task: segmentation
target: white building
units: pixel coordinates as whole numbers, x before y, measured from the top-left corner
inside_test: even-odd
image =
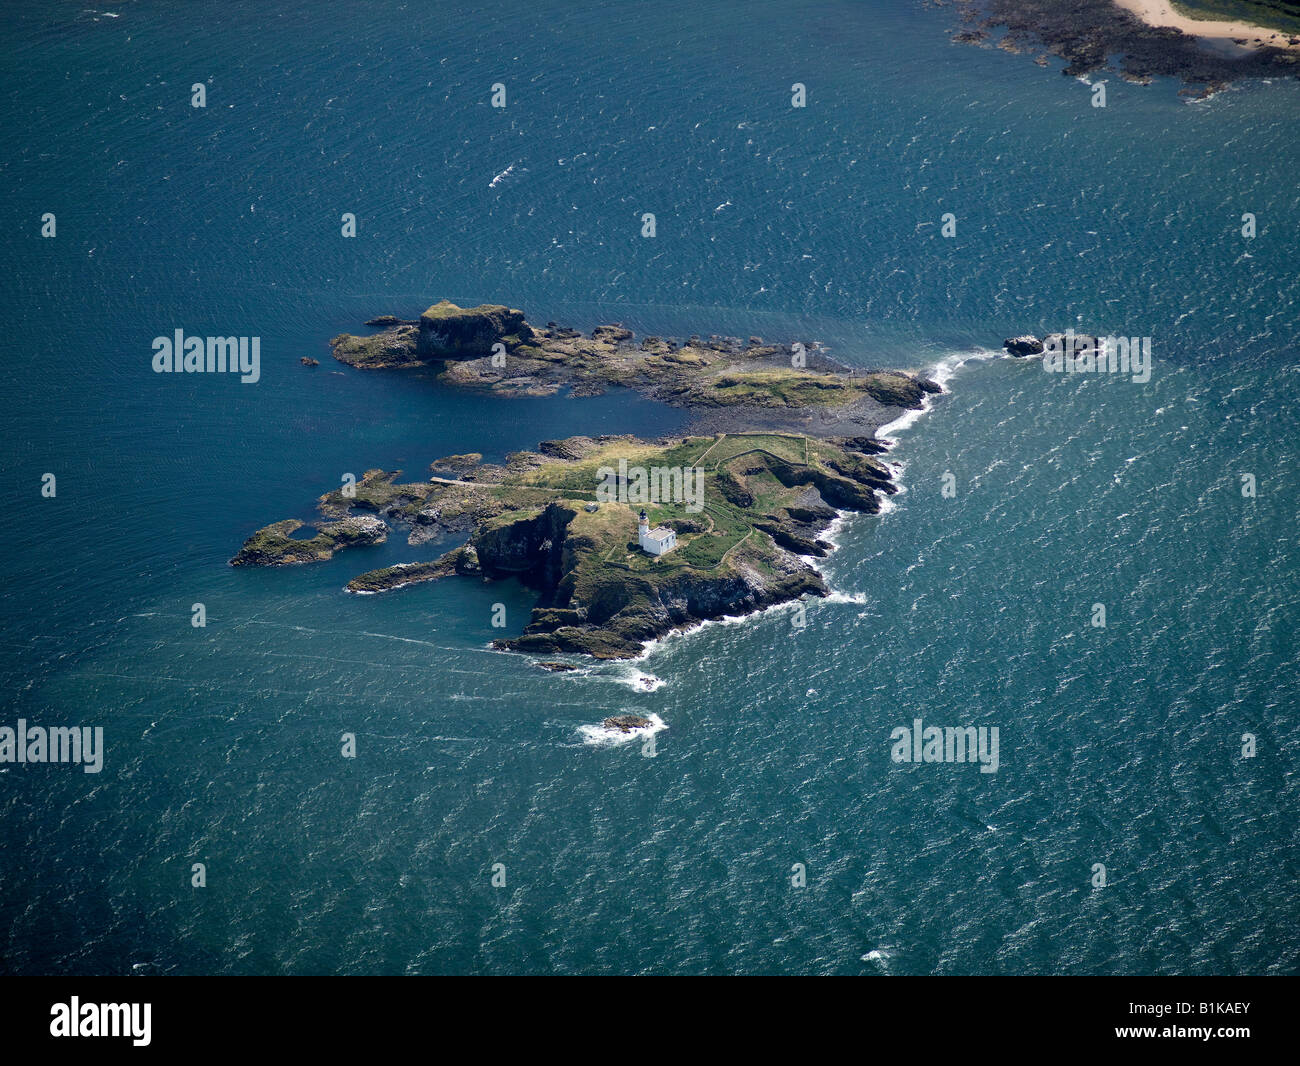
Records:
[[[643,510],[639,514],[638,531],[639,546],[645,551],[655,556],[661,556],[675,548],[676,544],[676,531],[663,526],[650,529],[647,513]]]

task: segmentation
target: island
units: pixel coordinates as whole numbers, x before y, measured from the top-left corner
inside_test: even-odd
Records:
[[[370,320],[377,333],[333,338],[334,358],[360,369],[431,367],[442,385],[503,395],[590,394],[626,387],[692,412],[692,432],[652,441],[617,434],[546,441],[492,464],[477,452],[437,458],[424,480],[403,480],[401,471],[368,470],[355,485],[320,496],[314,536],[295,536],[306,524],[291,518],[254,532],[230,563],[237,566],[303,564],[331,558],[337,551],[383,540],[391,524],[405,529],[412,546],[458,534],[465,541],[435,560],[403,563],[358,574],[345,587],[354,594],[375,594],[454,576],[488,580],[516,578],[540,595],[523,634],[494,641],[498,648],[541,654],[568,653],[606,659],[635,657],[653,640],[679,628],[830,592],[813,562],[831,551],[824,534],[841,512],[879,513],[881,495],[897,491],[874,430],[941,390],[935,382],[904,371],[855,372],[834,362],[818,344],[771,345],[757,338],[637,339],[621,325],[598,326],[588,335],[553,323],[533,328],[517,310],[497,304],[464,309],[442,300],[414,321],[388,316]]]

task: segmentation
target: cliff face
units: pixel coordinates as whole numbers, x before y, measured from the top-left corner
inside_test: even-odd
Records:
[[[531,586],[551,591],[558,586],[565,571],[565,549],[569,526],[577,511],[559,503],[549,503],[538,515],[480,529],[471,539],[470,544],[476,554],[478,566],[483,575],[490,578],[516,576]]]
[[[532,331],[525,321],[523,312],[500,305],[485,305],[464,309],[444,300],[429,308],[420,317],[415,351],[420,359],[475,359],[492,355],[493,344],[502,343],[510,350],[533,337]]]
[[[646,642],[699,621],[746,614],[805,595],[826,596],[829,591],[819,575],[791,556],[780,553],[779,569],[772,569],[773,553],[768,549],[763,560],[747,556],[734,565],[714,571],[679,570],[663,576],[643,577],[623,573],[602,575],[595,581],[583,582],[577,570],[562,571],[557,584],[549,589],[520,637],[495,641],[497,647],[520,651],[587,654],[599,658],[627,658],[641,653]],[[565,551],[562,556],[576,564],[580,553]],[[588,598],[577,595],[576,588],[583,586]]]

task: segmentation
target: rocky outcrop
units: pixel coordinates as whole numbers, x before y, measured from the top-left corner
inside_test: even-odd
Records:
[[[603,720],[603,726],[608,729],[613,729],[623,733],[629,733],[635,730],[649,727],[653,725],[652,720],[636,715],[629,714],[609,717]]]
[[[372,515],[355,515],[333,522],[320,524],[316,528],[323,534],[335,540],[339,547],[384,543],[387,537],[388,527],[384,521]]]
[[[525,321],[523,312],[500,305],[482,305],[464,310],[446,299],[428,308],[420,317],[416,350],[421,359],[473,359],[493,355],[493,345],[502,343],[508,351],[533,337],[532,331]]]
[[[1042,354],[1044,347],[1043,341],[1032,335],[1023,335],[1004,340],[1003,347],[1010,354],[1017,357],[1023,357]]]
[[[1017,357],[1038,356],[1048,352],[1061,354],[1068,358],[1078,358],[1089,354],[1096,355],[1102,343],[1101,338],[1091,335],[1071,331],[1066,333],[1051,333],[1041,340],[1033,335],[1024,335],[1004,340],[1003,347],[1010,354]]]
[[[387,539],[388,527],[380,518],[365,515],[348,517],[335,521],[315,524],[316,535],[309,538],[296,538],[292,535],[305,524],[297,520],[285,520],[265,527],[248,538],[240,550],[230,561],[231,566],[272,566],[301,564],[321,561],[331,558],[336,551],[355,546],[382,543]]]
[[[354,593],[375,593],[389,591],[409,585],[452,575],[456,572],[454,557],[445,556],[433,562],[406,563],[368,572],[352,579],[345,587],[346,591]]]
[[[444,299],[424,312],[417,326],[389,315],[370,320],[383,330],[369,336],[340,335],[331,340],[332,355],[340,361],[363,369],[432,366],[444,384],[514,396],[546,396],[568,387],[570,396],[596,396],[613,387],[630,388],[668,404],[711,412],[721,428],[783,430],[829,436],[841,425],[850,433],[889,421],[892,408],[919,408],[925,396],[941,390],[936,382],[899,371],[852,371],[828,358],[816,341],[803,346],[803,359],[794,360],[792,347],[717,335],[680,341],[651,335],[638,340],[622,325],[597,325],[588,337],[575,330],[549,323],[544,328],[529,326],[521,312],[498,304],[464,309]]]
[[[873,482],[878,480],[881,487],[888,485],[890,491],[894,491],[888,472],[882,467],[883,473],[872,472],[870,480],[858,480],[816,469],[796,466],[788,462],[778,460],[770,463],[768,468],[781,483],[788,487],[811,483],[829,506],[838,509],[874,514],[879,513],[879,503],[875,495]]]
[[[887,372],[868,375],[864,378],[863,390],[875,400],[885,406],[894,406],[911,409],[919,408],[925,393],[934,391],[937,385],[927,380],[924,384],[912,376],[896,372]]]
[[[415,325],[402,324],[370,336],[356,336],[345,334],[334,337],[330,342],[332,354],[339,361],[349,365],[369,369],[389,368],[416,365],[421,361],[417,351],[418,329]]]

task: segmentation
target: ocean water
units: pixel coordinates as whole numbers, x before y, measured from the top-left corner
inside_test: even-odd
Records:
[[[1190,105],[1168,81],[1141,88],[1110,78],[1106,109],[1056,64],[948,43],[952,13],[908,2],[498,3],[479,13],[451,4],[228,3],[206,12],[150,0],[97,9],[63,2],[0,10],[9,59],[0,73],[0,292],[7,317],[1,468],[7,492],[0,641],[5,723],[101,725],[107,748],[103,772],[37,765],[0,767],[0,970],[29,973],[1296,973],[1297,927],[1298,463],[1297,84],[1251,85]],[[632,396],[499,400],[446,393],[420,374],[354,372],[329,360],[327,338],[381,312],[411,315],[442,297],[518,305],[537,321],[823,341],[852,365],[940,369],[949,389],[924,415],[889,429],[904,491],[882,517],[848,517],[823,568],[835,592],[795,627],[790,607],[664,639],[643,659],[558,676],[488,647],[494,603],[521,630],[533,597],[515,583],[442,582],[371,598],[341,592],[355,572],[447,549],[391,542],[311,567],[234,571],[225,563],[252,529],[311,509],[348,472],[400,467],[413,477],[450,452],[503,453],[574,432],[672,433],[683,414]],[[995,354],[1003,336],[1071,327],[1153,338],[1152,379],[1061,375]],[[261,337],[262,380],[153,374],[150,341],[174,331]],[[1000,728],[1000,768],[890,762],[891,730],[914,721]],[[592,728],[620,711],[657,716],[654,756]],[[789,107],[793,82],[808,85],[808,108]],[[342,212],[357,213],[358,237],[340,237]],[[340,757],[341,733],[357,735],[358,758]],[[42,213],[57,215],[57,237],[39,237]]]

